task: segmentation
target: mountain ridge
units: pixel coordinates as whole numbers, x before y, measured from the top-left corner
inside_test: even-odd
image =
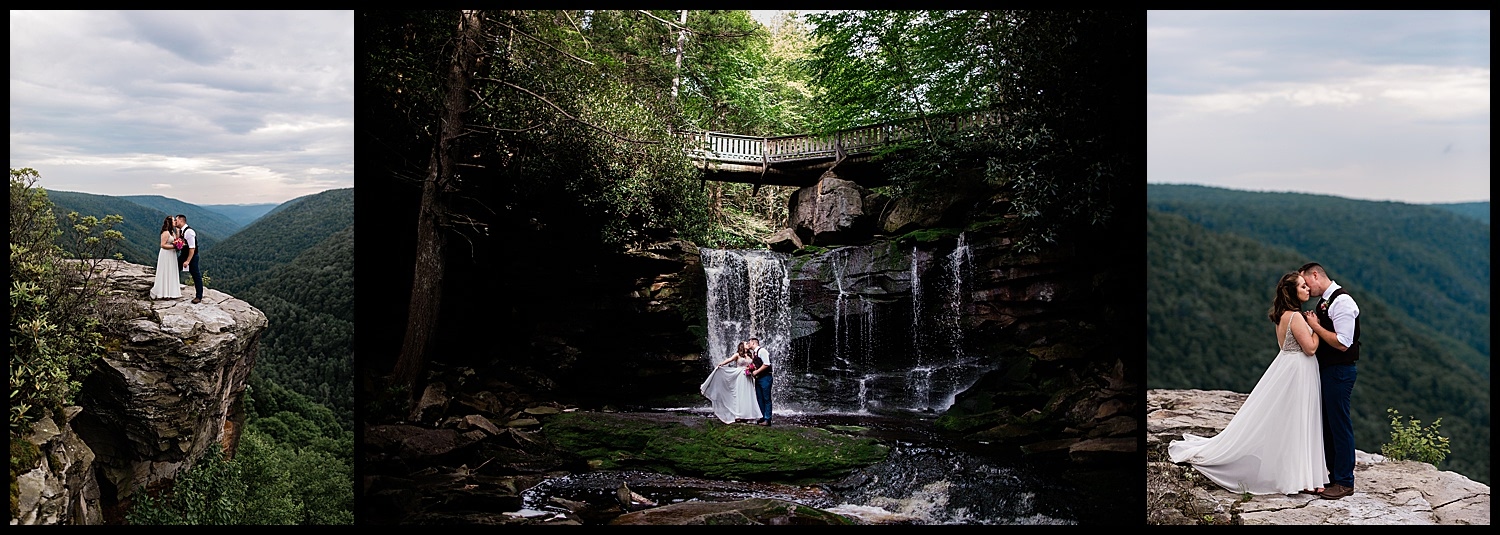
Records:
[[[1184,214],[1159,210],[1147,203],[1147,336],[1148,388],[1251,390],[1278,347],[1267,314],[1275,282],[1283,272],[1297,269],[1308,258],[1296,246],[1249,237],[1230,225],[1213,230]],[[1426,423],[1442,417],[1442,433],[1452,439],[1452,456],[1444,464],[1479,481],[1488,481],[1488,356],[1453,338],[1430,318],[1387,301],[1386,295],[1364,278],[1341,279],[1336,269],[1334,279],[1347,287],[1360,303],[1364,350],[1359,366],[1360,374],[1352,401],[1357,444],[1366,445],[1383,443],[1391,429],[1384,409],[1392,408]],[[1177,211],[1195,212],[1180,204]],[[1488,277],[1482,282],[1487,295]]]

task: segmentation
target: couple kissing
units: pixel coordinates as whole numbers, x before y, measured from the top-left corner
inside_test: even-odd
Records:
[[[772,416],[771,389],[773,380],[771,356],[767,348],[761,346],[758,338],[752,337],[736,345],[736,351],[718,363],[700,387],[700,392],[709,399],[713,414],[724,423],[752,422],[766,426],[770,425]]]
[[[1359,307],[1345,289],[1329,278],[1323,265],[1309,263],[1280,277],[1268,315],[1281,349],[1230,422],[1215,437],[1207,438],[1185,433],[1182,440],[1169,443],[1169,457],[1173,463],[1188,463],[1218,485],[1230,491],[1257,494],[1312,494],[1327,499],[1338,499],[1353,494],[1354,446],[1350,402],[1360,350]],[[1301,312],[1302,304],[1317,297],[1312,311]]]

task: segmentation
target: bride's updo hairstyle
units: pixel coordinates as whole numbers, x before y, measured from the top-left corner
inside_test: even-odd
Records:
[[[1302,308],[1297,293],[1298,281],[1302,276],[1297,271],[1291,271],[1281,277],[1276,287],[1274,300],[1268,314],[1270,321],[1274,324],[1279,324],[1280,318],[1285,311],[1298,311]]]
[[[171,231],[173,228],[173,218],[169,216],[169,217],[165,218],[161,231],[164,232]]]

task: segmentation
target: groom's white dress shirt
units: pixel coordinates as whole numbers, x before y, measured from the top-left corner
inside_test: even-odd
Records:
[[[1355,321],[1360,311],[1353,298],[1346,293],[1329,303],[1327,310],[1329,316],[1333,321],[1336,338],[1343,347],[1352,346]],[[1330,280],[1329,286],[1321,296],[1326,301],[1331,294],[1342,286]]]

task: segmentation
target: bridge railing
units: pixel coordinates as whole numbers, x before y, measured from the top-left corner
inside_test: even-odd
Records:
[[[927,134],[924,125],[933,129],[949,131],[969,129],[997,122],[1002,118],[997,111],[983,110],[978,111],[903,120],[843,130],[826,137],[803,135],[765,137],[698,131],[685,132],[690,157],[724,162],[750,164],[767,164],[779,162],[836,157],[840,149],[846,154],[868,153],[887,145],[926,138]]]

